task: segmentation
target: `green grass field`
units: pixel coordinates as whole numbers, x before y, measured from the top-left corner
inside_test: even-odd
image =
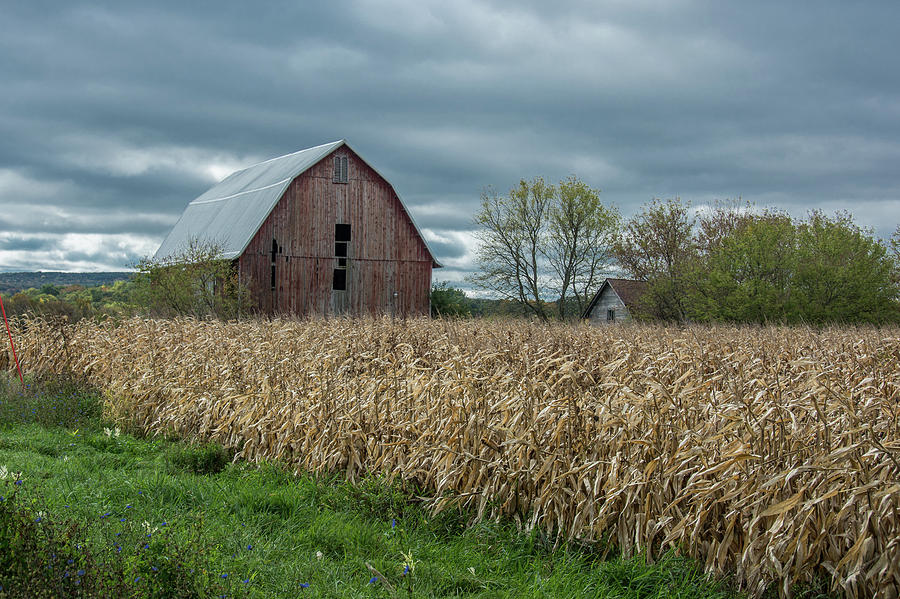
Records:
[[[175,440],[137,438],[102,421],[97,395],[66,385],[42,385],[23,393],[14,386],[5,386],[0,402],[0,597],[461,597],[734,597],[724,582],[710,581],[696,564],[670,554],[650,565],[642,556],[631,559],[603,558],[597,547],[560,546],[501,522],[469,525],[469,514],[448,511],[433,517],[415,500],[415,493],[371,478],[354,486],[336,477],[293,476],[274,465],[234,464],[222,448],[190,446]]]

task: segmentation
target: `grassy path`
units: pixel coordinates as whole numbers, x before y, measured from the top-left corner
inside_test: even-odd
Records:
[[[520,533],[510,525],[487,523],[467,527],[468,515],[451,512],[432,517],[403,491],[372,479],[355,486],[339,480],[292,476],[271,465],[230,464],[229,456],[218,447],[192,447],[173,440],[145,439],[114,431],[100,418],[97,397],[73,388],[44,388],[24,394],[11,389],[0,395],[0,561],[0,597],[32,596],[39,583],[47,586],[46,596],[102,596],[114,591],[121,596],[340,597],[732,597],[723,584],[708,581],[695,563],[671,556],[649,566],[643,558],[602,560],[584,547],[551,547],[537,536]],[[27,577],[30,592],[22,588]]]

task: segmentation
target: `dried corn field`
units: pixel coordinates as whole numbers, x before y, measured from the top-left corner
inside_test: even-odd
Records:
[[[518,323],[364,320],[278,321],[234,323],[132,320],[117,325],[21,323],[18,337],[26,370],[80,375],[108,392],[111,414],[154,434],[171,431],[240,448],[240,456],[249,460],[279,459],[301,470],[340,471],[352,478],[374,471],[417,482],[433,497],[436,510],[458,501],[486,519],[506,515],[555,534],[608,540],[627,553],[677,547],[702,561],[712,573],[735,573],[740,586],[757,595],[773,580],[785,594],[790,584],[825,574],[848,596],[897,597],[900,575],[900,329],[672,328],[641,326],[598,329]]]

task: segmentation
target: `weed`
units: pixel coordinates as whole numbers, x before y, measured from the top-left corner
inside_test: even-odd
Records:
[[[178,534],[177,525],[150,532],[127,521],[121,526],[104,526],[98,532],[85,524],[69,518],[58,518],[41,508],[37,498],[24,499],[19,488],[11,488],[7,481],[0,505],[0,597],[104,598],[109,597],[193,598],[207,597],[210,590],[225,591],[231,586],[210,576],[211,567],[199,533]]]
[[[216,474],[222,471],[231,461],[233,457],[228,451],[218,444],[206,443],[207,444],[191,445],[173,444],[166,453],[166,458],[171,466],[178,469],[200,475]]]

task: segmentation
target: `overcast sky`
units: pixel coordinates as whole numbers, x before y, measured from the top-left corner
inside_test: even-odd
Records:
[[[486,185],[505,191],[520,179],[541,175],[554,183],[572,173],[602,191],[601,197],[629,216],[652,198],[682,197],[697,207],[716,199],[741,197],[760,206],[777,206],[799,216],[813,208],[850,210],[859,222],[887,238],[900,219],[900,1],[753,2],[635,0],[567,2],[430,1],[234,2],[59,2],[0,0],[0,270],[125,270],[138,258],[153,253],[190,200],[232,171],[258,161],[343,138],[393,183],[446,268],[434,272],[436,280],[458,280],[472,265],[471,219]]]

